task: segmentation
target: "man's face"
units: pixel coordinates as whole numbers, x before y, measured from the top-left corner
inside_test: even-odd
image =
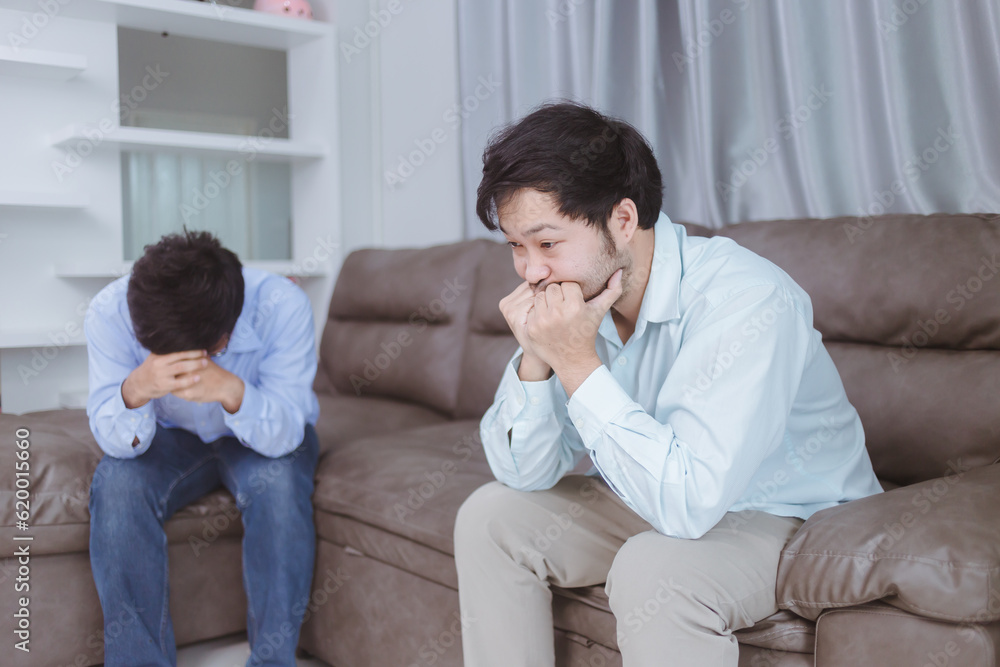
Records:
[[[598,228],[563,216],[550,196],[534,190],[522,190],[500,212],[500,227],[512,249],[515,268],[519,276],[528,282],[536,293],[552,283],[575,282],[579,284],[586,300],[592,299],[604,290],[611,275],[620,268],[624,268],[622,284],[626,284],[631,267],[631,257],[626,250],[616,248],[613,241]]]

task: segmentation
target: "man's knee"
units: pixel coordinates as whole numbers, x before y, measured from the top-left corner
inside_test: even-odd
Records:
[[[703,566],[696,557],[697,550],[691,548],[694,541],[668,537],[652,530],[634,536],[625,542],[616,555],[608,575],[606,590],[611,608],[618,622],[619,642],[637,634],[651,624],[661,627],[668,625],[698,626],[721,631],[724,625],[711,600],[715,598],[716,592]]]
[[[658,614],[682,604],[690,597],[688,584],[698,575],[697,566],[683,557],[683,540],[664,536],[654,531],[648,531],[634,536],[626,541],[616,555],[607,578],[606,590],[613,610],[618,609],[640,618]]]
[[[248,507],[259,500],[271,504],[300,504],[305,500],[311,499],[318,453],[318,443],[315,432],[311,426],[307,424],[304,439],[300,446],[288,454],[277,458],[271,458],[260,455],[253,456],[253,464],[247,467],[242,479],[238,480],[237,502],[241,509]]]
[[[126,498],[130,498],[146,490],[148,486],[137,472],[137,466],[133,465],[131,460],[121,459],[105,455],[98,465],[91,481],[89,492],[91,511],[96,506],[100,506],[107,502],[121,502]]]
[[[274,514],[280,514],[302,510],[307,504],[310,508],[313,485],[311,477],[307,477],[294,467],[291,462],[281,459],[263,459],[259,465],[254,467],[236,494],[237,504],[244,513],[267,511]]]
[[[456,518],[454,534],[456,545],[486,535],[490,525],[500,517],[511,505],[511,496],[522,492],[515,491],[495,480],[479,488],[470,495],[460,507]]]
[[[100,530],[101,526],[116,528],[129,521],[129,517],[136,517],[145,514],[157,514],[158,509],[150,486],[139,473],[138,466],[132,465],[133,461],[105,456],[96,469],[90,487],[88,504],[92,527]]]

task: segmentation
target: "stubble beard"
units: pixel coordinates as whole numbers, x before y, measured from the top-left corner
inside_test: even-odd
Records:
[[[621,282],[623,289],[620,299],[627,295],[632,269],[632,258],[626,250],[621,250],[616,247],[613,240],[607,236],[603,236],[603,241],[601,254],[594,265],[580,283],[585,301],[590,301],[602,293],[606,288],[611,277],[618,269],[622,269]]]

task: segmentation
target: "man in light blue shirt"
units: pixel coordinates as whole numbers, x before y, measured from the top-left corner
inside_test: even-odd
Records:
[[[481,437],[497,482],[479,489],[462,505],[456,527],[456,557],[462,613],[477,620],[464,635],[466,665],[554,665],[550,584],[575,588],[604,582],[618,625],[617,641],[626,665],[737,665],[738,647],[731,633],[776,613],[775,582],[779,552],[804,519],[818,510],[881,491],[865,448],[862,426],[812,320],[810,297],[778,267],[727,239],[690,238],[661,212],[661,179],[650,148],[633,127],[576,104],[545,105],[498,135],[486,149],[477,210],[487,228],[500,228],[511,246],[515,267],[524,282],[499,305],[521,347],[504,373],[494,403],[481,422]],[[600,477],[569,474],[588,456]]]
[[[90,559],[106,622],[138,616],[137,622],[115,628],[105,646],[105,665],[176,665],[176,651],[168,604],[167,543],[162,525],[174,512],[220,486],[234,494],[244,522],[243,566],[248,605],[249,665],[292,665],[313,571],[315,540],[311,499],[318,447],[314,426],[320,410],[312,386],[317,366],[312,311],[307,296],[287,279],[241,266],[237,257],[206,232],[166,236],[136,261],[131,275],[113,282],[95,297],[86,316],[90,390],[87,410],[93,435],[106,454],[98,466],[91,487]],[[212,544],[192,544],[195,555]]]

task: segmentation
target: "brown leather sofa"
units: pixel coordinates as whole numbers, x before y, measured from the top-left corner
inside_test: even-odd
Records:
[[[1000,465],[1000,342],[1000,219],[983,215],[938,215],[743,223],[717,231],[779,264],[811,294],[818,327],[862,418],[875,470],[890,491],[818,513],[805,524],[781,557],[778,592],[782,612],[739,634],[741,666],[1000,665]],[[454,514],[465,497],[491,477],[477,437],[478,421],[515,346],[496,305],[517,283],[506,247],[482,240],[418,250],[366,250],[349,256],[338,279],[321,343],[321,369],[317,382],[322,414],[317,428],[322,448],[315,495],[318,559],[300,646],[336,667],[461,665],[461,625],[477,622],[459,615],[452,552]],[[129,618],[114,619],[105,639],[87,553],[87,491],[100,454],[80,410],[0,416],[5,453],[0,464],[0,636],[17,641],[19,597],[27,597],[31,654],[5,649],[4,665],[92,665],[102,661],[103,646]],[[175,631],[180,644],[242,631],[246,620],[240,570],[240,524],[233,499],[220,490],[185,509],[167,523]],[[555,591],[554,612],[559,664],[568,666],[619,665],[614,622],[601,587]],[[19,438],[29,441],[31,519],[28,531],[17,530],[15,472]],[[15,550],[29,544],[28,572],[20,571]],[[647,614],[660,604],[652,590]],[[31,591],[14,592],[25,577]],[[690,225],[691,233],[713,233]]]

